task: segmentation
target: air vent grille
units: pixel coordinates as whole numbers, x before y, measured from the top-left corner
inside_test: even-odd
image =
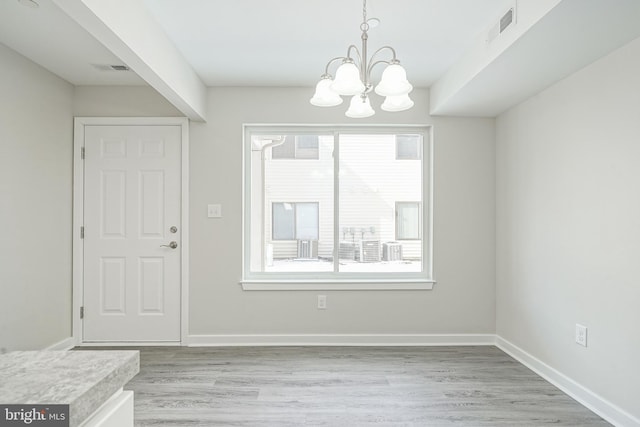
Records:
[[[514,13],[514,9],[512,8],[507,11],[507,12],[500,20],[500,28],[499,32],[502,33],[508,26],[512,24],[513,20]]]
[[[95,68],[101,71],[128,71],[131,69],[127,66],[125,65],[115,64],[117,65],[101,64],[92,64],[94,68]]]
[[[515,23],[517,19],[516,16],[517,13],[515,3],[511,8],[507,10],[497,22],[488,30],[487,35],[485,39],[486,43],[491,43],[499,36]]]

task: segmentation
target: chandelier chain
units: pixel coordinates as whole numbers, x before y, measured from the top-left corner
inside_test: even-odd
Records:
[[[363,0],[363,22],[367,23],[367,13],[366,0]]]

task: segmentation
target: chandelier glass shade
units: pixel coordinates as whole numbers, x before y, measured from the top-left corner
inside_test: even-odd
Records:
[[[414,106],[414,102],[409,98],[408,93],[403,95],[393,96],[387,96],[381,107],[382,110],[390,112],[396,112],[403,111],[409,109]]]
[[[363,21],[360,26],[362,45],[360,51],[354,44],[348,47],[346,56],[333,58],[326,64],[325,71],[317,85],[315,92],[310,102],[313,106],[328,107],[340,105],[343,101],[342,96],[351,96],[350,106],[346,113],[346,117],[357,118],[362,118],[371,116],[375,114],[370,102],[369,95],[372,91],[386,98],[381,107],[384,111],[393,112],[403,111],[412,107],[415,103],[408,97],[413,88],[407,79],[405,69],[401,66],[394,49],[389,46],[384,46],[375,51],[371,57],[367,58],[368,46],[367,46],[369,22],[379,22],[376,18],[367,19],[366,0],[363,0]],[[383,72],[379,83],[374,87],[371,77],[371,70],[379,64],[388,64]],[[331,66],[337,62],[341,62],[335,73],[335,79],[329,72]],[[378,58],[385,52],[390,54],[390,58],[386,59]]]
[[[342,104],[343,100],[340,95],[333,91],[330,87],[333,82],[330,78],[322,78],[316,86],[316,90],[314,95],[310,101],[312,105],[324,107],[329,107],[336,106]]]
[[[354,95],[351,99],[350,105],[348,109],[345,114],[347,117],[354,118],[364,118],[369,117],[375,114],[375,112],[371,106],[368,96],[364,95]]]

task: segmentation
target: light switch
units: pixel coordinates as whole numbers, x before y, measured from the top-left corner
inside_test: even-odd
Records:
[[[220,204],[209,204],[208,207],[208,217],[211,218],[221,218],[222,216],[222,208]]]

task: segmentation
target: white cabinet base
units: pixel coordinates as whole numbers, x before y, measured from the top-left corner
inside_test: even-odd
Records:
[[[80,427],[134,427],[134,414],[133,391],[124,391],[120,389],[89,417],[86,421],[82,423]]]

